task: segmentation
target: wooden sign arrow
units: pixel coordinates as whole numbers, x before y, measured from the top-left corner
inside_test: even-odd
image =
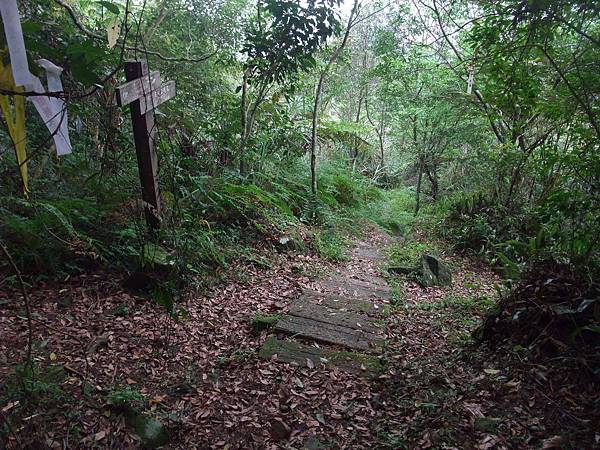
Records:
[[[149,94],[153,91],[160,87],[161,80],[159,71],[154,71],[147,75],[130,81],[116,88],[116,97],[117,105],[124,106],[129,104]]]
[[[143,114],[156,108],[161,104],[172,98],[176,95],[176,86],[175,81],[169,81],[167,82],[151,92],[151,94],[146,94],[146,96],[140,98],[140,112]]]

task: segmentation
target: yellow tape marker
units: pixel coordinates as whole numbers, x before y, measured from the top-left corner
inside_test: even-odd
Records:
[[[27,199],[30,193],[28,181],[26,146],[25,113],[25,100],[24,96],[20,95],[9,96],[0,94],[0,107],[7,124],[8,131],[14,145],[21,178],[23,186],[23,193]],[[0,57],[0,85],[3,89],[18,92],[24,92],[23,87],[16,87],[10,64],[4,66]],[[10,100],[11,96],[13,105],[12,108]]]

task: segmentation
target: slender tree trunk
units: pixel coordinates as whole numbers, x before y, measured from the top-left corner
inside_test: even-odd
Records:
[[[156,30],[157,30],[167,16],[169,12],[167,9],[168,0],[163,0],[158,10],[159,11],[157,17],[155,21],[147,30],[143,38],[144,45],[148,47],[151,39]]]
[[[248,109],[247,102],[248,79],[249,73],[247,69],[243,75],[242,87],[241,104],[241,124],[242,132],[240,144],[239,155],[239,169],[240,175],[244,176],[246,172],[245,159],[245,151],[246,143],[248,136],[249,132],[248,127]]]
[[[421,156],[419,156],[418,175],[417,185],[416,192],[416,199],[414,216],[418,215],[418,213],[420,209],[420,198],[422,183],[423,169],[424,163],[423,165],[423,160]]]
[[[357,136],[355,136],[353,142],[354,143],[352,152],[351,157],[353,171],[355,167],[359,152],[358,147],[359,144]],[[363,88],[361,87],[359,94],[359,100],[356,114],[355,118],[355,122],[357,125],[360,121],[360,119],[363,101]],[[366,103],[366,97],[365,100]]]
[[[381,113],[379,131],[377,132],[379,140],[380,148],[380,166],[383,167],[385,161],[384,156],[384,141],[385,137],[384,133],[385,125],[385,119],[386,107],[384,102],[382,102],[382,109]]]
[[[348,20],[343,39],[338,48],[334,51],[326,65],[320,74],[315,93],[315,99],[313,105],[313,110],[311,132],[310,154],[311,176],[311,194],[316,197],[318,187],[317,184],[317,176],[316,157],[317,133],[318,113],[324,82],[327,75],[331,67],[335,62],[345,47],[352,27],[353,26],[358,12],[359,0],[355,0]]]
[[[317,185],[316,162],[317,127],[318,115],[318,110],[325,74],[324,70],[320,75],[315,94],[315,100],[313,106],[311,134],[310,159],[311,179],[311,192],[313,196],[316,196],[318,187]]]
[[[429,168],[428,165],[423,164],[424,170],[431,184],[431,192],[433,200],[437,200],[439,189],[439,183],[436,168],[434,163]]]
[[[423,157],[420,150],[418,148],[417,125],[417,117],[415,116],[411,118],[413,129],[413,142],[414,146],[417,151],[418,159],[418,176],[416,194],[415,213],[414,211],[415,217],[418,213],[420,208],[420,198],[422,183],[422,179],[424,166],[423,161]]]
[[[380,124],[376,125],[370,116],[368,105],[368,91],[365,96],[365,110],[366,116],[369,122],[373,128],[377,135],[380,149],[380,161],[379,166],[383,168],[384,162],[384,137],[383,133],[384,127],[384,114],[385,110],[383,105],[380,120]]]
[[[30,368],[32,380],[34,379],[34,368],[32,356],[33,334],[32,317],[30,303],[25,284],[20,271],[17,266],[7,248],[1,241],[0,244],[0,249],[12,268],[18,281],[20,286],[24,304],[27,323],[27,342],[25,362],[25,366]]]

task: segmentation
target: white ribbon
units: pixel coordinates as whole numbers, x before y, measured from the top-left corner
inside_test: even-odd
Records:
[[[24,86],[27,92],[43,93],[48,92],[62,92],[63,88],[60,78],[61,68],[44,59],[39,60],[38,64],[46,70],[48,90],[44,89],[40,79],[30,73],[28,65],[20,19],[16,0],[0,0],[0,11],[4,26],[6,38],[9,49],[13,77],[17,86]],[[46,96],[32,96],[30,99],[53,137],[58,156],[71,153],[72,149],[68,132],[67,113],[64,100],[59,98]]]
[[[69,139],[67,110],[63,99],[56,97],[38,97],[49,100],[53,115],[52,117],[53,123],[52,127],[48,127],[50,131],[57,130],[54,137],[57,153],[60,156],[66,154],[71,153],[72,147]],[[63,69],[44,59],[41,59],[36,62],[45,69],[48,87],[48,92],[62,92],[63,88],[60,76]],[[37,82],[41,87],[41,83],[37,77],[33,77]],[[39,113],[40,108],[36,105]]]
[[[475,66],[475,61],[473,60],[469,66],[468,72],[467,93],[469,95],[472,93],[473,83],[474,85]]]
[[[10,56],[12,71],[16,86],[27,86],[30,81],[31,75],[28,66],[20,20],[16,0],[0,0],[0,11],[2,18]]]

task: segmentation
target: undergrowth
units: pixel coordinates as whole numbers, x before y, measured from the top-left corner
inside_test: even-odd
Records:
[[[277,248],[280,237],[294,234],[294,230],[303,224],[311,229],[312,247],[320,256],[333,261],[342,261],[349,238],[360,233],[362,220],[371,214],[365,205],[384,202],[387,196],[366,177],[350,171],[340,163],[330,163],[321,168],[319,178],[319,194],[315,197],[310,194],[310,179],[307,165],[301,161],[294,161],[280,166],[266,167],[263,173],[255,173],[249,178],[241,178],[237,173],[225,172],[217,177],[200,174],[191,175],[180,167],[171,168],[177,182],[163,188],[164,209],[162,228],[157,232],[149,233],[145,226],[143,208],[135,198],[139,194],[134,190],[126,189],[118,195],[111,191],[111,183],[85,185],[77,192],[49,192],[45,197],[28,200],[9,195],[0,195],[0,235],[23,273],[39,276],[66,276],[102,266],[130,270],[145,268],[166,270],[169,277],[184,278],[214,272],[215,268],[225,267],[242,253],[252,259],[255,247]],[[9,270],[5,262],[0,262],[0,269]]]

